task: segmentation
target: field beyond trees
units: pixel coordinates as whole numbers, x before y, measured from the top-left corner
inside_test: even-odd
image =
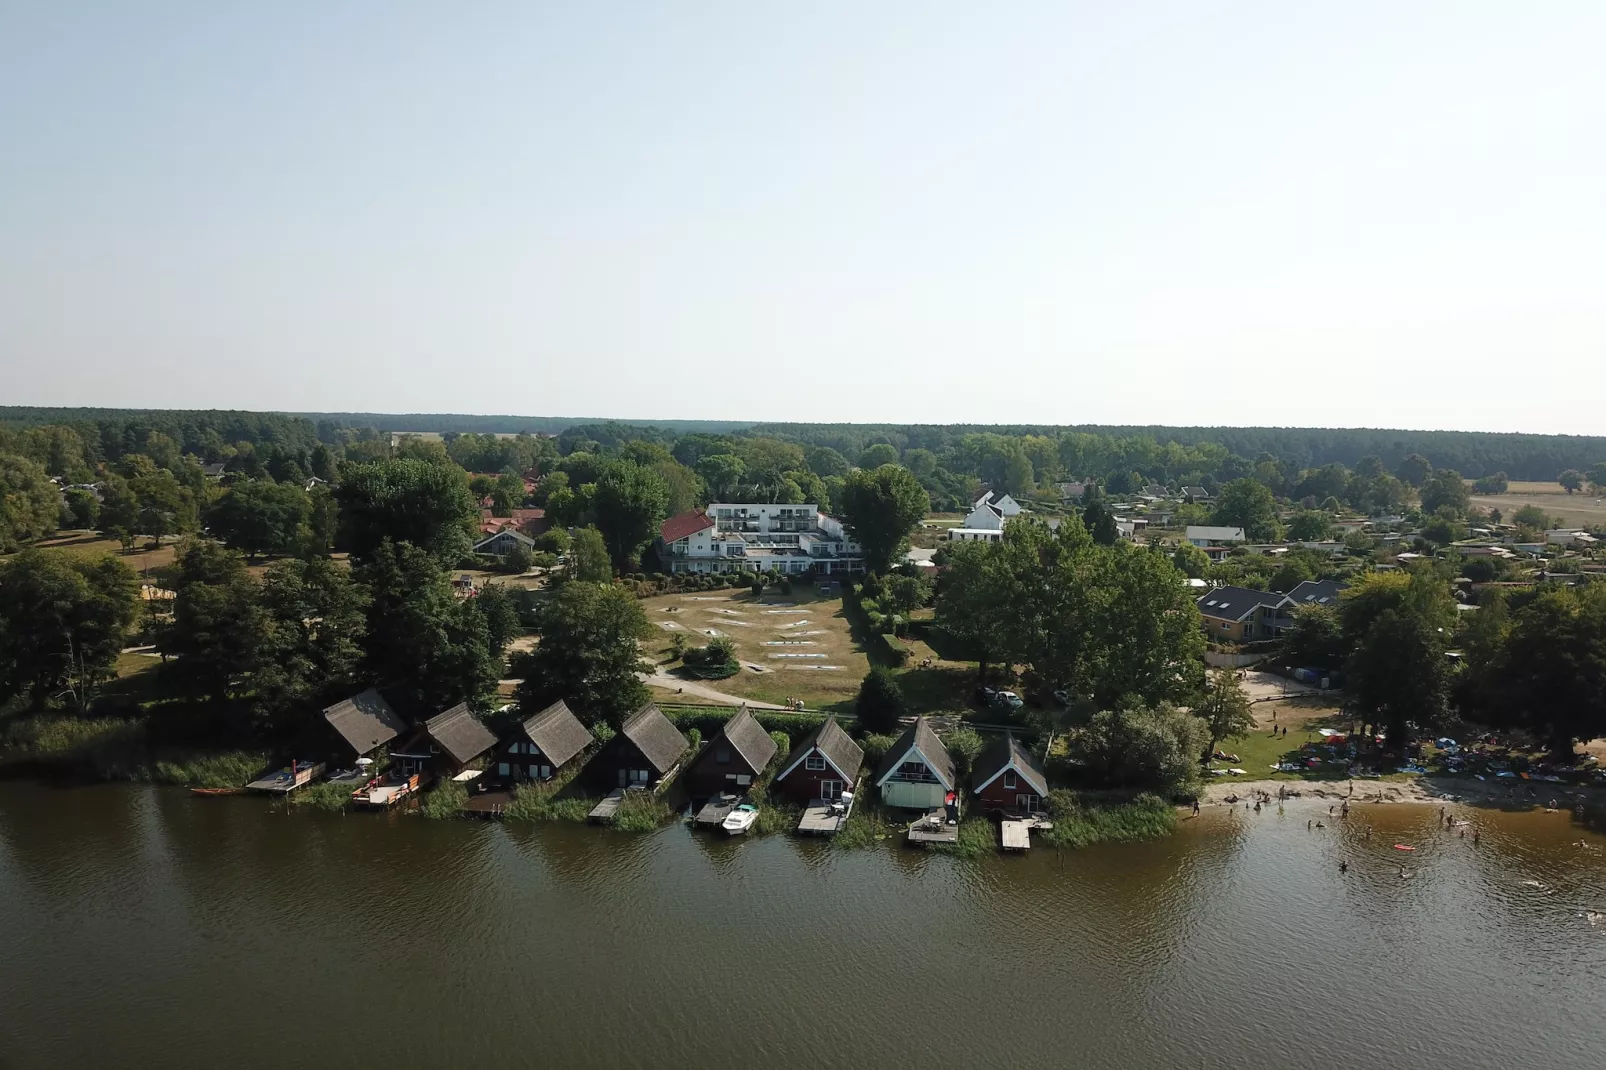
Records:
[[[1510,517],[1524,506],[1531,505],[1538,507],[1557,521],[1558,526],[1600,527],[1606,525],[1606,502],[1597,495],[1582,491],[1569,495],[1556,481],[1511,481],[1507,493],[1497,495],[1471,495],[1470,504],[1485,509],[1499,509],[1503,516]]]

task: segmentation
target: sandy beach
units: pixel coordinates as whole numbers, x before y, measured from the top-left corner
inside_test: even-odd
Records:
[[[1264,792],[1285,806],[1318,805],[1323,809],[1347,799],[1351,806],[1390,804],[1429,804],[1439,806],[1456,803],[1517,809],[1544,808],[1570,809],[1580,803],[1599,803],[1606,800],[1606,792],[1596,788],[1534,782],[1482,781],[1465,777],[1428,776],[1402,780],[1379,780],[1363,778],[1318,781],[1230,779],[1213,781],[1206,786],[1200,798],[1201,806],[1241,805],[1245,800],[1253,802],[1257,792]],[[1279,789],[1290,797],[1278,800]],[[1229,795],[1237,798],[1236,804],[1228,803]]]

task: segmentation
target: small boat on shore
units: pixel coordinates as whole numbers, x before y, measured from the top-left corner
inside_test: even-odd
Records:
[[[231,796],[245,794],[245,789],[238,787],[212,788],[198,787],[190,787],[190,791],[192,795],[200,797],[208,797]]]
[[[721,826],[729,835],[738,835],[747,832],[756,821],[758,814],[757,807],[744,803],[737,806],[723,821]]]

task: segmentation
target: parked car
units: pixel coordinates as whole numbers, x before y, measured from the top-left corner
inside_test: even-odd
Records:
[[[978,686],[974,694],[975,701],[980,704],[986,706],[991,706],[998,692],[994,688],[983,686]]]
[[[991,706],[997,710],[1012,712],[1020,709],[1024,706],[1024,702],[1019,695],[1011,691],[996,691],[991,700]]]

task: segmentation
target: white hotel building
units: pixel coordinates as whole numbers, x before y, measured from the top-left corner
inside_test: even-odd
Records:
[[[812,568],[818,574],[863,572],[862,548],[846,534],[840,521],[820,512],[816,505],[802,504],[716,504],[667,519],[660,529],[659,558],[670,572],[776,571],[789,574],[806,573]]]

